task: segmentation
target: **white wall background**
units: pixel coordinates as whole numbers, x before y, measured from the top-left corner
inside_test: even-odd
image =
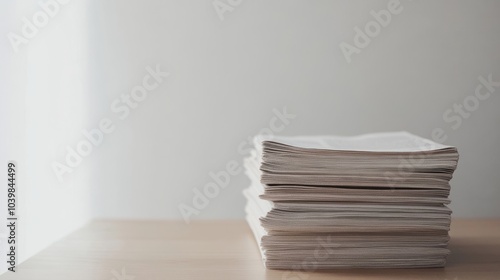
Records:
[[[479,77],[492,74],[494,80],[500,81],[500,1],[400,1],[403,9],[379,35],[348,64],[338,45],[344,41],[353,45],[354,28],[373,20],[369,11],[387,9],[387,1],[244,1],[220,21],[211,1],[159,1],[94,1],[91,8],[91,54],[93,114],[97,119],[109,114],[111,101],[141,82],[146,65],[160,64],[171,73],[171,77],[135,109],[90,157],[87,164],[94,169],[91,185],[94,189],[94,214],[100,217],[137,218],[180,218],[178,203],[192,204],[193,188],[200,188],[212,181],[208,173],[223,170],[228,161],[241,158],[237,151],[238,144],[268,125],[273,109],[285,106],[297,116],[283,134],[333,134],[350,135],[379,131],[407,130],[425,137],[431,137],[431,131],[438,126],[449,136],[445,143],[458,146],[461,156],[459,167],[452,182],[451,205],[455,217],[481,217],[500,216],[500,128],[500,88],[454,131],[443,119],[443,113],[473,93]],[[199,218],[242,218],[244,201],[241,191],[249,182],[241,173],[200,213]]]
[[[0,216],[4,222],[7,211],[7,161],[16,162],[17,188],[17,236],[16,244],[18,263],[24,260],[65,235],[80,227],[91,219],[90,201],[89,166],[81,166],[78,173],[60,183],[52,171],[51,162],[60,161],[64,157],[66,145],[78,139],[81,128],[87,125],[90,112],[87,99],[87,86],[89,69],[87,68],[88,52],[86,3],[77,2],[61,5],[58,13],[48,19],[48,23],[44,25],[15,52],[8,37],[9,32],[22,36],[23,16],[33,22],[32,16],[44,10],[34,2],[23,2],[5,2],[0,4],[1,25],[0,30],[2,37],[0,42],[1,108],[0,132],[1,142],[1,168],[0,177],[2,184],[0,195]],[[0,247],[2,252],[6,252],[6,243],[7,228],[2,221]],[[0,272],[6,271],[5,254],[1,253]]]
[[[33,220],[30,230],[50,234],[40,221],[77,217],[75,225],[91,217],[149,219],[181,218],[178,208],[179,203],[191,204],[194,188],[200,189],[212,180],[208,173],[222,171],[230,160],[242,161],[237,145],[267,126],[275,108],[280,110],[285,107],[296,116],[282,134],[330,134],[351,135],[379,131],[406,130],[429,138],[434,127],[443,128],[448,137],[445,143],[458,146],[461,156],[459,167],[452,182],[452,207],[455,217],[500,217],[500,129],[500,87],[486,100],[455,130],[442,118],[444,112],[474,93],[479,77],[492,74],[493,80],[500,81],[500,1],[401,1],[402,11],[348,64],[339,47],[340,42],[352,44],[356,26],[363,28],[373,18],[369,11],[387,9],[387,1],[289,1],[243,1],[220,20],[211,1],[104,1],[71,2],[27,47],[27,89],[7,81],[26,96],[17,99],[26,121],[14,120],[26,127],[24,155],[27,219]],[[74,147],[82,137],[81,130],[96,128],[103,117],[111,117],[116,127],[71,174],[65,175],[63,183],[59,183],[50,169],[50,162],[63,159],[67,145]],[[146,73],[145,67],[158,64],[172,75],[155,90],[124,120],[119,120],[109,107],[113,101],[141,83]],[[196,218],[242,218],[244,203],[241,191],[249,182],[241,172],[230,183]],[[14,56],[3,53],[13,66],[19,65]],[[46,246],[44,240],[35,247]],[[63,233],[75,226],[64,227]],[[21,24],[14,19],[16,29]]]

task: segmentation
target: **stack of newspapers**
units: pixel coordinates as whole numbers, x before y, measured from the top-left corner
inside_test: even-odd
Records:
[[[406,132],[372,134],[353,137],[320,136],[308,137],[285,137],[257,135],[254,139],[254,148],[249,157],[245,159],[245,172],[251,180],[251,186],[243,191],[247,200],[246,219],[256,239],[266,267],[276,269],[326,269],[352,267],[377,268],[440,267],[445,266],[448,249],[451,210],[447,207],[450,188],[449,182],[456,167],[459,156],[456,148],[439,144]]]

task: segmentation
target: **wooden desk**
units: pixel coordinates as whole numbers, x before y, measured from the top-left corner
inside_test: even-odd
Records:
[[[486,279],[500,279],[500,220],[453,220],[452,225],[450,248],[453,252],[448,259],[448,266],[442,269],[342,270],[323,272],[302,273],[270,270],[264,268],[254,239],[244,221],[200,221],[187,225],[182,222],[134,221],[96,221],[56,243],[17,267],[18,273],[6,272],[0,279],[69,280],[88,280],[101,279],[105,280],[206,279],[293,279],[297,280],[332,279],[437,279],[445,280]]]

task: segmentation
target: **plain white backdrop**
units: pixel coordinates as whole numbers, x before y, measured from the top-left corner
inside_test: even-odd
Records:
[[[363,27],[373,18],[369,11],[387,9],[387,1],[244,1],[220,21],[211,2],[115,1],[91,5],[91,79],[92,116],[97,119],[109,113],[112,100],[142,81],[145,66],[159,64],[171,73],[170,79],[136,108],[89,158],[87,164],[93,168],[91,184],[94,189],[94,214],[104,217],[135,218],[179,218],[178,203],[191,203],[194,187],[200,188],[211,181],[209,172],[223,170],[228,161],[241,158],[237,151],[238,144],[268,125],[273,109],[285,106],[297,116],[285,129],[284,134],[333,134],[350,135],[379,131],[406,130],[430,139],[433,128],[442,128],[449,137],[444,143],[458,146],[461,157],[452,185],[451,199],[455,217],[500,216],[500,148],[500,110],[500,89],[484,102],[455,130],[443,118],[443,113],[473,94],[481,76],[492,74],[494,80],[500,81],[500,3],[493,1],[450,1],[424,2],[400,1],[403,8],[368,46],[347,62],[339,46],[341,42],[353,43],[355,26]],[[249,181],[241,174],[233,179],[198,217],[205,218],[243,218],[243,198],[240,193]]]
[[[40,7],[34,4],[23,7],[1,4],[6,25],[2,26],[2,68],[2,136],[2,158],[20,162],[25,232],[30,254],[92,218],[149,219],[180,219],[179,203],[192,204],[193,190],[213,181],[209,173],[224,170],[228,161],[242,161],[239,145],[268,125],[275,109],[288,111],[296,116],[281,133],[285,135],[320,134],[352,135],[381,131],[405,130],[430,139],[433,129],[441,128],[447,136],[445,144],[457,146],[460,154],[459,166],[452,181],[451,204],[454,217],[500,217],[500,179],[500,86],[473,109],[455,130],[452,126],[458,122],[454,106],[472,98],[482,76],[500,82],[500,1],[401,1],[399,13],[362,48],[347,61],[340,47],[343,42],[355,46],[356,27],[363,28],[375,18],[370,12],[386,9],[390,1],[218,1],[159,1],[116,1],[70,1],[27,43],[14,53],[7,32],[21,33],[22,17],[30,18]],[[63,162],[68,146],[74,148],[83,139],[82,130],[96,129],[103,118],[111,118],[115,127],[70,174],[65,174],[61,184],[51,168],[54,161]],[[195,218],[243,218],[244,199],[241,192],[249,182],[241,171]],[[171,74],[121,121],[111,107],[112,103],[144,81],[147,67],[157,66]],[[446,121],[442,115],[449,110],[455,121]],[[49,221],[59,221],[58,226],[46,227]]]

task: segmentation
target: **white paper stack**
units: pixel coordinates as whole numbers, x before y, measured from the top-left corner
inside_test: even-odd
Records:
[[[451,209],[447,207],[450,188],[449,182],[458,163],[458,153],[456,148],[439,144],[405,132],[371,134],[354,137],[318,136],[310,137],[287,137],[255,136],[252,155],[245,159],[245,172],[251,180],[251,186],[243,191],[247,199],[246,218],[255,236],[266,266],[275,269],[295,269],[309,263],[309,269],[327,269],[349,267],[441,267],[445,265],[448,248]]]

